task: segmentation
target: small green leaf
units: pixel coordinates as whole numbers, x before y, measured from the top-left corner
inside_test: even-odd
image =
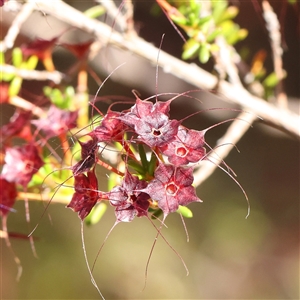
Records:
[[[279,81],[278,77],[277,77],[275,72],[273,72],[267,76],[263,82],[263,85],[269,88],[273,88],[277,85]]]
[[[102,15],[106,12],[105,8],[101,5],[97,5],[95,6],[90,8],[85,11],[84,14],[86,16],[93,19],[97,18]]]
[[[213,9],[212,14],[216,24],[218,24],[228,5],[227,1],[225,0],[220,0],[216,1],[211,1],[211,2]]]
[[[65,108],[64,105],[64,98],[62,93],[59,89],[55,88],[53,89],[52,90],[50,95],[50,99],[53,104],[62,109]]]
[[[156,167],[157,163],[157,159],[156,155],[152,152],[150,162],[149,161],[148,173],[150,176],[154,176],[154,174]]]
[[[43,89],[44,95],[48,97],[50,97],[52,89],[52,88],[48,86],[44,86]]]
[[[107,204],[103,202],[100,202],[98,205],[94,206],[90,213],[88,215],[85,219],[85,223],[88,225],[94,225],[99,222],[105,213],[107,209]]]
[[[204,64],[205,63],[209,60],[210,56],[210,45],[208,44],[202,44],[200,48],[199,54],[199,58],[200,62]]]
[[[73,86],[67,86],[65,90],[65,95],[69,100],[69,98],[73,98],[75,95],[75,90]]]
[[[189,39],[184,46],[184,50],[182,54],[182,59],[187,60],[195,57],[200,48],[200,43],[196,41],[193,39]]]
[[[231,7],[228,7],[225,11],[220,17],[216,23],[219,24],[225,21],[232,19],[237,16],[238,12],[239,14],[239,10],[238,8],[234,6],[229,6]]]
[[[198,24],[199,27],[201,27],[205,24],[209,23],[212,19],[212,16],[210,15],[199,19]]]
[[[138,162],[132,159],[131,158],[124,155],[123,160],[132,168],[139,174],[141,175],[145,175],[145,171],[142,165]]]
[[[38,63],[38,57],[35,55],[33,55],[29,57],[26,63],[26,68],[30,70],[34,70],[36,67]]]
[[[5,56],[4,52],[0,52],[0,65],[4,65],[5,63]]]
[[[221,34],[222,30],[221,28],[216,28],[213,32],[208,35],[206,39],[208,43],[210,43],[214,41],[217,36]]]
[[[22,50],[19,48],[17,47],[13,49],[12,54],[12,62],[15,67],[18,68],[20,67],[23,61],[23,57]]]
[[[182,206],[180,205],[177,211],[177,213],[181,214],[183,217],[187,218],[191,218],[193,217],[193,213],[192,212],[188,207],[184,206]]]
[[[10,84],[8,92],[9,96],[14,96],[18,94],[21,88],[23,80],[21,77],[17,76],[13,78]]]
[[[175,16],[171,16],[172,21],[178,25],[183,25],[181,26],[187,25],[187,21],[188,22],[186,18]]]
[[[149,166],[148,161],[146,155],[146,153],[143,145],[141,144],[139,144],[138,147],[139,154],[141,161],[143,167],[146,172],[148,169],[148,164]]]
[[[15,74],[13,73],[8,73],[0,72],[0,83],[1,81],[10,82],[15,76]]]

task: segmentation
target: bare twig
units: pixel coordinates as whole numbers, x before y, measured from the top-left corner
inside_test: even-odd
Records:
[[[34,0],[37,4],[39,8],[72,26],[79,28],[93,35],[97,38],[105,43],[114,45],[122,49],[125,49],[143,57],[155,65],[157,62],[157,54],[159,50],[155,46],[136,36],[133,36],[129,39],[122,35],[114,31],[108,26],[96,20],[90,19],[85,16],[74,8],[59,0],[54,1]],[[249,111],[276,126],[282,128],[300,138],[300,120],[299,116],[289,111],[283,111],[259,98],[252,95],[245,89],[231,84],[222,80],[219,84],[219,92],[224,96],[222,100],[235,103],[241,106],[244,110]],[[157,64],[166,71],[199,88],[209,90],[214,88],[217,82],[217,78],[208,72],[193,64],[189,64],[177,59],[163,51],[160,51],[160,58]]]
[[[30,16],[35,9],[35,3],[30,1],[28,2],[22,6],[20,11],[16,17],[13,21],[4,39],[0,44],[0,51],[4,53],[7,49],[11,49],[13,47],[15,40],[19,33],[22,25]]]
[[[72,195],[55,195],[57,196],[52,198],[48,194],[47,197],[43,197],[39,194],[35,193],[30,193],[20,192],[19,191],[17,200],[24,200],[25,198],[29,200],[30,201],[38,201],[49,202],[51,198],[51,203],[56,203],[65,204],[65,205],[69,204],[72,197]]]
[[[0,65],[0,72],[3,73],[13,74],[19,76],[24,79],[42,81],[49,80],[57,84],[61,83],[62,80],[64,76],[65,75],[57,71],[50,72],[46,71],[29,70],[25,69],[19,69],[11,65]]]
[[[127,24],[126,19],[123,15],[120,10],[121,9],[117,7],[113,1],[101,0],[96,0],[96,2],[100,3],[106,10],[107,13],[111,18],[120,28],[122,32],[125,32],[127,28]]]
[[[274,12],[268,1],[264,0],[262,3],[263,13],[270,39],[273,56],[274,71],[279,81],[276,87],[276,93],[278,105],[282,108],[287,109],[287,97],[283,89],[283,83],[282,81],[284,77],[285,73],[283,69],[283,65],[282,58],[283,50],[281,46],[281,40],[280,25],[277,16]]]

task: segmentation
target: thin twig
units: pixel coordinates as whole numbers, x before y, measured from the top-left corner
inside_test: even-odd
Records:
[[[127,29],[127,24],[126,19],[123,15],[120,10],[115,4],[113,1],[101,0],[96,0],[97,3],[99,3],[105,8],[107,13],[112,19],[120,28],[122,32],[125,32]]]
[[[276,87],[276,94],[278,105],[282,108],[287,109],[287,97],[283,89],[283,83],[282,81],[286,72],[283,69],[283,65],[282,58],[283,50],[281,46],[281,41],[280,24],[278,20],[277,16],[274,12],[268,1],[264,0],[262,3],[263,13],[264,18],[266,22],[266,27],[269,33],[269,34],[273,56],[274,71],[279,81]]]
[[[61,83],[65,75],[57,71],[50,72],[46,71],[30,70],[17,68],[11,65],[0,65],[0,73],[14,74],[15,75],[19,76],[24,79],[31,80],[44,81],[49,80],[57,84]]]
[[[34,0],[39,8],[72,26],[76,27],[93,35],[97,38],[105,43],[114,45],[118,47],[132,52],[146,59],[150,62],[156,65],[157,55],[159,49],[137,36],[133,36],[129,39],[122,35],[112,30],[108,25],[96,20],[90,19],[74,8],[59,0],[54,1]],[[287,110],[284,111],[280,109],[260,98],[253,96],[245,89],[231,84],[225,81],[220,81],[219,86],[219,91],[222,96],[222,100],[240,105],[244,110],[249,111],[268,122],[289,132],[300,138],[300,120],[299,116]],[[159,66],[163,68],[165,72],[169,72],[187,82],[201,89],[211,90],[216,86],[217,78],[194,64],[190,64],[176,58],[161,50],[160,55]]]
[[[18,35],[23,24],[31,15],[34,10],[35,10],[35,3],[30,1],[28,2],[22,6],[20,11],[16,17],[13,21],[7,33],[7,34],[3,40],[0,45],[0,51],[4,53],[7,49],[11,49],[13,47],[15,40]]]
[[[30,201],[40,201],[47,202],[51,201],[51,203],[58,203],[67,205],[70,203],[72,196],[73,195],[56,195],[55,197],[51,198],[50,194],[45,197],[41,196],[41,195],[36,193],[32,193],[18,192],[17,200],[24,200],[25,198],[29,200]]]

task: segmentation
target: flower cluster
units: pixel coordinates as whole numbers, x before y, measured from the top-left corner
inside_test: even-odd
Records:
[[[81,158],[72,168],[75,181],[74,186],[75,192],[68,207],[79,213],[79,217],[83,220],[97,203],[107,200],[114,207],[117,222],[130,222],[136,217],[147,216],[149,211],[162,212],[165,220],[167,215],[178,210],[180,206],[185,206],[192,202],[202,202],[197,196],[193,185],[193,165],[205,158],[205,150],[204,131],[197,131],[184,127],[179,120],[170,119],[169,115],[171,100],[166,102],[142,100],[137,97],[134,105],[129,109],[120,112],[109,110],[98,126],[88,133],[90,139],[86,142],[80,142],[81,150]],[[107,192],[99,191],[95,172],[97,164],[104,165],[99,153],[99,148],[102,143],[113,145],[121,144],[121,157],[125,166],[123,172],[114,168],[109,169],[121,176],[122,181]]]
[[[76,103],[74,89],[70,86],[59,86],[52,88],[46,83],[43,96],[36,96],[40,101],[37,105],[34,101],[34,89],[31,94],[31,102],[23,97],[24,93],[22,84],[24,79],[16,74],[1,72],[0,77],[0,96],[1,112],[14,106],[15,110],[8,123],[4,124],[0,127],[0,213],[5,223],[7,214],[11,211],[17,198],[28,201],[28,193],[22,194],[18,191],[31,192],[31,195],[36,194],[35,200],[39,198],[39,193],[42,192],[45,176],[53,170],[70,165],[73,155],[68,140],[68,134],[70,130],[78,126],[79,122],[87,124],[81,120],[89,118],[81,111],[87,111],[88,104],[84,105]],[[43,40],[38,38],[29,43],[13,49],[12,56],[7,59],[13,62],[14,67],[29,70],[35,69],[39,59],[44,65],[46,70],[54,71],[55,67],[52,61],[52,53],[54,48],[58,43],[59,36],[49,40]],[[80,61],[80,71],[84,72],[88,52],[92,41],[74,45],[64,44],[60,45],[71,51]],[[52,147],[50,139],[59,139],[55,150]],[[1,64],[7,58],[1,52]],[[46,186],[46,190],[53,190],[53,185]],[[26,215],[29,216],[28,205]]]

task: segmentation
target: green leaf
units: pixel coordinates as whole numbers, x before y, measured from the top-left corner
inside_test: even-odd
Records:
[[[145,175],[145,171],[142,165],[138,162],[134,160],[129,157],[124,155],[123,158],[124,161],[139,174],[141,175]]]
[[[193,39],[189,39],[184,46],[184,50],[182,54],[182,59],[186,60],[189,59],[194,58],[197,54],[200,48],[200,43],[196,41]]]
[[[35,55],[33,55],[29,57],[26,63],[26,68],[30,70],[34,70],[36,67],[38,63],[38,57]]]
[[[0,52],[0,65],[4,65],[5,63],[5,56],[4,52]]]
[[[97,18],[102,15],[106,12],[105,8],[101,5],[97,5],[95,6],[90,8],[85,11],[84,14],[86,16],[93,19]]]
[[[219,24],[225,21],[232,19],[238,15],[239,11],[239,9],[238,8],[234,6],[231,6],[227,8],[223,14],[219,17],[218,22],[215,23]]]
[[[177,211],[177,213],[181,214],[183,217],[187,218],[191,218],[193,217],[193,213],[192,212],[188,207],[184,206],[182,206],[180,205]]]
[[[212,14],[216,24],[218,24],[228,5],[227,1],[225,0],[220,0],[216,1],[211,1],[211,2],[213,9]]]
[[[21,68],[20,67],[23,61],[23,56],[22,52],[20,48],[17,47],[13,49],[12,54],[12,61],[13,65],[17,68]]]
[[[23,80],[21,77],[17,76],[13,78],[10,84],[8,92],[9,96],[14,96],[18,94],[21,88]]]
[[[138,149],[142,165],[144,170],[147,171],[148,169],[148,164],[149,166],[148,162],[149,163],[147,159],[145,150],[143,145],[141,144],[139,144],[138,147]]]
[[[93,208],[86,218],[85,219],[85,223],[88,225],[94,225],[99,222],[105,213],[107,209],[107,204],[103,202],[102,202],[97,205],[93,207]]]
[[[154,176],[154,174],[156,167],[157,163],[157,159],[156,155],[152,152],[150,162],[149,161],[148,173],[150,176]]]
[[[199,58],[200,62],[204,64],[205,63],[209,60],[210,56],[210,45],[205,43],[206,44],[202,44],[200,48],[199,54]]]
[[[277,85],[279,81],[278,77],[277,77],[275,72],[273,72],[267,76],[263,82],[263,85],[269,88],[273,88]]]
[[[6,82],[8,82],[12,81],[12,80],[15,76],[15,74],[11,73],[4,73],[0,72],[0,81],[2,80]]]
[[[216,28],[213,32],[208,35],[206,39],[208,43],[210,43],[214,41],[216,37],[222,33],[222,29],[220,28]]]
[[[188,21],[186,18],[176,16],[172,16],[171,18],[173,22],[177,24],[178,25],[183,25],[181,26],[187,25]]]

